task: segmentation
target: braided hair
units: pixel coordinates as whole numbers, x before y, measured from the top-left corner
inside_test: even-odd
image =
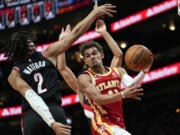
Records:
[[[9,38],[7,43],[1,43],[0,51],[1,53],[4,52],[6,57],[8,57],[8,60],[15,62],[23,60],[27,58],[28,58],[30,50],[28,46],[28,40],[29,40],[33,41],[34,39],[33,35],[30,32],[26,31],[21,31],[17,32],[13,34],[12,35],[10,39]]]

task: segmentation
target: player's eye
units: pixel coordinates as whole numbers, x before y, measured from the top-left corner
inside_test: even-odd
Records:
[[[89,55],[84,56],[87,58],[88,58],[91,56]]]

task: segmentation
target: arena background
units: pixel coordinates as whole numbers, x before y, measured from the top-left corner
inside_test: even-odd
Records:
[[[115,14],[113,18],[109,18],[105,17],[104,20],[109,31],[120,47],[127,44],[126,48],[121,48],[124,54],[129,46],[136,44],[142,44],[148,47],[154,54],[154,62],[151,70],[155,71],[148,74],[151,78],[150,81],[142,85],[144,89],[144,95],[141,102],[129,99],[124,99],[124,118],[127,126],[127,130],[134,135],[180,135],[180,74],[180,21],[180,17],[177,12],[177,0],[101,0],[98,4],[111,3],[117,6],[118,13]],[[93,9],[93,1],[87,0],[53,0],[49,2],[52,4],[54,16],[50,19],[45,18],[44,11],[46,6],[42,7],[43,2],[48,2],[48,0],[44,1],[28,0],[23,3],[23,0],[15,0],[15,4],[9,4],[4,0],[0,0],[0,12],[2,25],[0,32],[0,38],[1,40],[5,39],[14,32],[21,30],[26,30],[31,31],[36,35],[37,39],[36,44],[39,45],[46,44],[57,40],[62,27],[64,27],[68,24],[74,26],[88,14]],[[21,96],[11,88],[7,81],[7,78],[10,72],[12,64],[4,60],[0,61],[0,135],[21,135],[21,131],[20,124],[21,114],[18,109],[10,107],[18,107],[21,103]],[[83,109],[79,103],[72,104],[66,105],[64,107],[68,121],[72,126],[72,135],[88,135],[89,131],[86,119],[83,113]],[[32,13],[29,14],[29,22],[25,25],[21,24],[19,13],[15,13],[15,24],[11,29],[8,25],[7,15],[13,10],[21,13],[22,9],[28,7],[33,8],[35,2],[41,2],[38,3],[41,10],[41,19],[38,23],[33,22]],[[69,49],[66,56],[68,65],[76,75],[85,68],[82,61],[79,56],[79,43]],[[113,55],[102,38],[98,38],[94,39],[103,45],[105,53],[104,65],[109,65]],[[75,94],[67,85],[59,74],[59,78],[62,83],[62,97]],[[132,15],[143,14],[145,9],[149,9],[143,19],[135,22],[137,18]],[[123,62],[123,66],[132,77],[138,73],[130,71]],[[111,29],[114,25],[112,25],[115,21],[117,26],[115,30]],[[93,24],[89,31],[94,30],[95,25]],[[86,40],[91,39],[90,34],[84,39]],[[66,104],[67,101],[63,102]]]

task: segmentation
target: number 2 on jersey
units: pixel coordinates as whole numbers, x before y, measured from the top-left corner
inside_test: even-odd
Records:
[[[36,73],[35,75],[34,73],[34,78],[35,82],[38,82],[38,89],[37,87],[38,91],[38,94],[41,94],[47,91],[47,89],[46,88],[42,89],[43,78],[41,73]]]

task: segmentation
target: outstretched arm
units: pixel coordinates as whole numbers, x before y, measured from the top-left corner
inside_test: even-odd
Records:
[[[97,32],[102,35],[105,40],[113,53],[114,56],[111,63],[111,67],[120,67],[122,63],[122,58],[123,54],[121,50],[118,46],[117,44],[109,33],[107,32],[105,23],[104,22],[104,21],[99,19],[96,24],[96,30],[95,28],[96,32]]]
[[[69,35],[70,36],[65,37],[62,41],[58,41],[52,45],[47,48],[44,52],[45,55],[55,64],[57,56],[61,53],[67,50],[82,34],[86,32],[94,21],[98,16],[107,15],[112,16],[111,12],[112,13],[116,12],[116,11],[112,9],[116,8],[110,4],[107,4],[100,6],[93,9],[91,13],[83,20],[75,26],[75,27]]]
[[[66,135],[70,135],[70,129],[71,127],[64,125],[60,123],[56,122],[55,121],[51,113],[50,112],[48,107],[40,96],[23,80],[18,72],[14,70],[12,70],[8,78],[8,80],[11,86],[21,94],[27,101],[30,105],[34,111],[36,111],[45,122],[58,134],[62,134],[62,133]]]
[[[152,65],[153,61],[153,56],[151,56],[150,62],[149,66],[145,69],[139,72],[137,76],[133,79],[129,76],[125,70],[121,68],[119,68],[119,73],[121,74],[122,78],[122,83],[126,86],[136,85],[140,85],[142,82],[145,76],[145,75],[150,69]]]

